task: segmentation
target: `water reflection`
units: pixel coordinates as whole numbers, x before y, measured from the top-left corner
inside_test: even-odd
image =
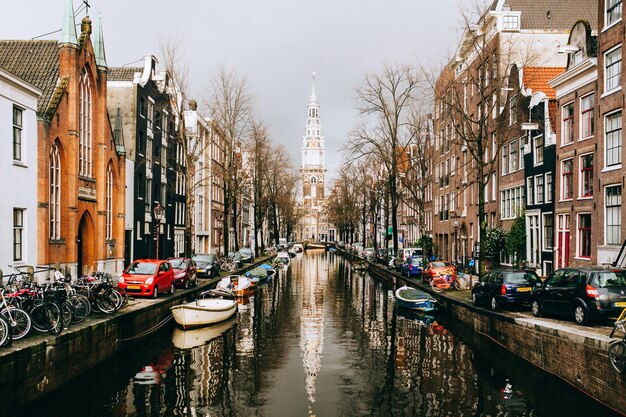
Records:
[[[567,387],[481,339],[476,334],[437,315],[423,316],[396,308],[392,289],[368,275],[351,271],[349,262],[334,254],[310,251],[293,259],[289,268],[279,270],[274,279],[241,304],[236,319],[215,327],[183,332],[177,329],[167,329],[133,347],[123,361],[115,358],[37,409],[40,416],[193,416],[363,416],[496,416],[611,415],[606,410]],[[63,395],[76,406],[69,410],[63,406]],[[103,389],[94,389],[92,381],[100,381]],[[551,398],[545,396],[545,386],[550,386]]]

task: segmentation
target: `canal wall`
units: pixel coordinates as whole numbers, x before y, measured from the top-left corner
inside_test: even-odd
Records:
[[[609,363],[607,352],[610,340],[609,335],[602,335],[572,323],[541,319],[530,316],[519,317],[503,312],[495,312],[474,306],[471,301],[452,297],[455,292],[436,293],[427,286],[416,280],[404,277],[397,273],[373,263],[368,263],[370,272],[395,286],[404,283],[420,288],[437,298],[440,310],[444,312],[450,320],[468,327],[471,331],[508,350],[533,365],[554,376],[620,413],[626,415],[626,375],[619,375]],[[354,259],[352,255],[342,252],[343,257]]]
[[[149,302],[131,303],[112,315],[98,315],[94,313],[84,322],[66,329],[58,336],[45,335],[29,336],[24,341],[15,341],[11,347],[0,348],[0,401],[3,405],[0,409],[0,416],[9,416],[22,409],[30,403],[52,393],[74,378],[90,370],[100,363],[128,347],[133,341],[122,341],[147,331],[170,315],[169,307],[179,304],[184,300],[194,298],[201,292],[215,285],[219,278],[207,280],[200,280],[198,286],[190,290],[179,290],[172,296],[163,297]],[[242,273],[270,259],[266,257],[236,272]],[[94,380],[94,389],[98,389],[100,383]],[[38,414],[33,409],[33,415]]]

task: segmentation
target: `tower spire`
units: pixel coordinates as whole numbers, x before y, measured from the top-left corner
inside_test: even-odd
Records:
[[[96,64],[98,68],[103,69],[107,68],[106,56],[105,51],[103,34],[102,27],[102,21],[99,13],[97,20],[97,23],[95,27],[94,37],[94,41],[93,45]]]
[[[315,80],[316,74],[314,71],[312,74],[312,87],[311,91],[310,102],[313,103],[317,101],[316,93],[316,89]]]
[[[60,44],[67,44],[78,45],[78,41],[76,33],[75,22],[74,18],[73,1],[71,0],[66,0],[66,9],[63,22],[61,37],[59,41]]]

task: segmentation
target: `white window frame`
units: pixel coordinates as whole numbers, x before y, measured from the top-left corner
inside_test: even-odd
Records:
[[[545,179],[544,174],[541,174],[534,176],[534,200],[536,205],[544,204],[545,202]],[[539,190],[539,180],[543,181],[542,182],[541,187],[541,193]],[[541,197],[541,201],[539,201],[539,197]]]
[[[575,108],[574,101],[571,101],[561,106],[561,147],[566,146],[571,144],[576,141],[575,137]],[[568,123],[571,119],[571,127],[568,131],[571,135],[571,141],[565,143],[566,133],[566,128],[565,130],[566,123]],[[568,121],[566,122],[565,117],[565,110],[571,106],[572,115],[568,117]]]
[[[50,173],[49,182],[50,186],[49,191],[49,238],[52,240],[59,240],[61,237],[60,231],[61,217],[61,161],[59,149],[57,143],[54,143],[50,151]]]
[[[608,55],[614,53],[619,49],[621,54],[622,45],[621,43],[608,50],[604,54],[604,77],[603,81],[604,91],[603,97],[614,92],[621,90],[621,77],[622,57],[620,56],[619,64],[615,63],[611,64],[616,66],[619,70],[619,80],[616,86],[611,89],[608,89],[607,84],[608,79],[607,76],[608,73],[607,68],[607,59]]]
[[[576,214],[576,258],[579,259],[589,260],[592,254],[590,252],[589,256],[581,256],[582,244],[582,237],[580,229],[580,221],[582,215],[590,215],[592,223],[593,221],[593,214],[589,212],[581,212]],[[593,233],[590,237],[591,242],[593,242]],[[592,231],[592,225],[591,228]]]
[[[621,21],[623,17],[623,8],[622,0],[617,0],[615,4],[619,9],[620,10],[619,17],[614,20],[615,21],[609,22],[609,11],[608,9],[610,0],[605,0],[604,5],[604,18],[605,26],[604,28],[605,30],[613,26]]]
[[[578,199],[592,199],[594,195],[593,183],[595,178],[595,163],[594,152],[590,152],[579,155],[578,162],[579,162],[578,167]],[[592,194],[587,196],[583,195],[583,183],[584,179],[583,166],[583,158],[591,155],[592,159],[592,171],[591,186],[592,190]]]
[[[542,212],[542,221],[541,225],[542,231],[542,251],[550,251],[554,249],[555,243],[555,217],[553,212]],[[546,218],[548,215],[552,217],[552,246],[548,247],[545,245],[546,241]]]
[[[24,240],[25,237],[26,209],[22,208],[13,208],[13,230],[12,243],[13,241],[12,250],[12,258],[14,262],[24,262],[24,250],[26,246]]]
[[[573,158],[569,158],[561,161],[560,170],[560,179],[561,177],[560,186],[560,200],[563,201],[570,201],[574,198],[573,189],[570,197],[565,197],[564,191],[564,187],[565,181],[563,180],[564,178],[564,172],[563,168],[565,163],[569,161],[573,162],[572,163],[572,172],[571,170],[572,179],[571,183],[572,189],[574,184],[573,178],[574,172]]]
[[[88,71],[84,67],[79,83],[79,145],[78,149],[79,163],[79,176],[89,177],[93,177],[92,148],[92,117],[93,109],[91,80]]]
[[[24,109],[18,106],[13,105],[12,110],[12,155],[13,161],[18,161],[20,162],[24,160],[24,143],[22,139],[23,135],[24,123],[24,119],[25,113]]]
[[[595,92],[592,92],[580,98],[579,103],[579,141],[581,141],[593,138],[595,134],[595,117],[594,117],[596,106]],[[593,100],[593,104],[590,110],[585,112],[584,113],[591,113],[590,124],[591,122],[592,133],[589,135],[585,135],[584,128],[583,101],[591,97]]]
[[[604,245],[621,245],[623,242],[621,234],[621,230],[622,224],[621,219],[621,215],[623,208],[623,200],[622,202],[623,188],[624,188],[621,183],[615,183],[604,186],[603,199],[604,197]],[[613,227],[617,227],[618,233],[619,234],[616,242],[609,243],[607,238],[608,234],[607,232],[609,225],[608,219],[607,204],[607,189],[613,187],[620,187],[620,207],[617,218],[619,221],[619,225],[612,225]]]
[[[535,136],[533,139],[533,165],[536,166],[542,165],[544,163],[545,155],[545,139],[543,135],[541,134],[542,135]],[[542,148],[542,157],[541,161],[538,161],[537,153],[537,149],[539,148],[537,145],[537,140],[541,138],[542,142],[540,148]]]
[[[618,110],[605,114],[604,119],[604,154],[603,156],[605,169],[620,169],[622,165],[622,161],[623,135],[623,116],[622,109],[618,109]],[[615,132],[620,131],[620,143],[619,147],[620,149],[617,153],[619,158],[619,162],[609,165],[607,157],[608,156],[607,149],[608,151],[607,140],[607,119],[619,113],[620,115],[619,119],[620,121],[620,128],[612,131]]]
[[[552,201],[552,196],[554,189],[554,177],[552,173],[553,172],[547,172],[546,174],[545,172],[544,188],[545,192],[544,203],[551,203]],[[550,181],[548,181],[548,178],[550,178]],[[550,184],[550,187],[548,187],[548,184]]]

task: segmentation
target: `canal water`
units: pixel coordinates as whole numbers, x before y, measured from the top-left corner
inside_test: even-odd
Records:
[[[611,412],[573,388],[533,367],[507,352],[475,337],[465,328],[457,328],[444,317],[424,317],[411,315],[395,307],[392,289],[365,273],[350,270],[349,262],[336,255],[322,251],[310,251],[294,258],[289,269],[281,271],[255,295],[242,303],[235,319],[214,327],[185,332],[171,326],[127,348],[123,352],[41,402],[28,407],[20,417],[181,416],[197,417],[218,416],[473,416],[613,416]]]

